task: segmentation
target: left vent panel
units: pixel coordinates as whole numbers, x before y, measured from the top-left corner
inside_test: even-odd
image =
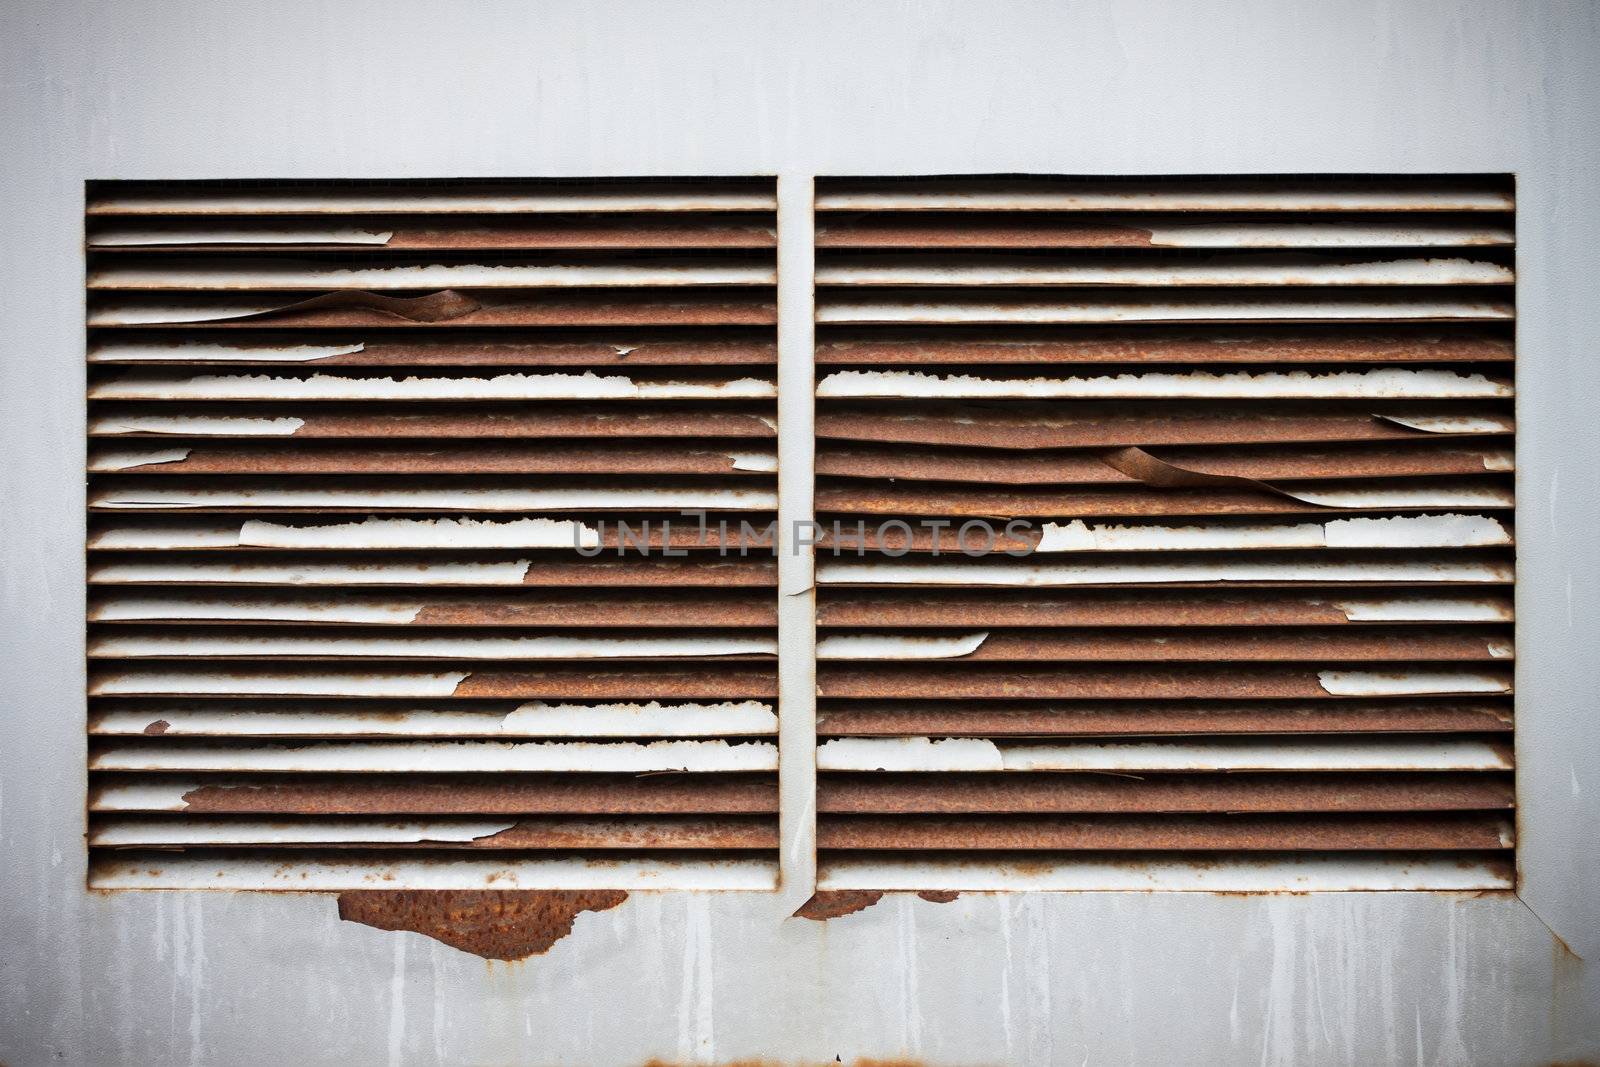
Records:
[[[776,576],[768,529],[776,510],[775,188],[770,180],[294,183],[92,183],[88,195],[90,885],[102,888],[772,888],[776,879]]]

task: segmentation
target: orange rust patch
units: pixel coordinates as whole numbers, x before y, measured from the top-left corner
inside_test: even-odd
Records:
[[[164,734],[170,727],[170,723],[166,720],[160,719],[150,723],[144,728],[142,732],[147,735],[159,735]]]
[[[818,891],[795,912],[793,916],[818,921],[822,921],[858,912],[878,902],[884,896],[881,891],[842,890],[842,891]]]
[[[339,893],[338,903],[339,918],[384,930],[417,932],[486,959],[517,960],[546,952],[555,942],[571,933],[576,916],[583,911],[604,911],[625,902],[628,893],[614,890],[574,891],[456,890],[362,890]]]
[[[949,903],[954,901],[960,896],[959,892],[953,891],[920,891],[916,894],[920,899],[934,903]]]

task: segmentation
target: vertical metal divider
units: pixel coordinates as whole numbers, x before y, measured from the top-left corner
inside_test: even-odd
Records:
[[[778,621],[780,898],[791,912],[812,896],[816,878],[816,765],[815,556],[810,537],[800,537],[814,520],[814,256],[813,177],[808,174],[785,173],[778,177],[778,373]]]

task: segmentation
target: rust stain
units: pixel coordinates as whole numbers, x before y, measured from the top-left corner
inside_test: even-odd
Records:
[[[477,890],[364,890],[341,892],[338,897],[339,918],[383,930],[416,932],[486,959],[517,960],[545,953],[555,942],[571,933],[576,916],[585,911],[604,911],[621,905],[627,898],[627,892],[609,890],[558,891]]]
[[[850,890],[824,891],[817,892],[795,912],[793,916],[818,921],[824,921],[858,912],[877,903],[883,896],[883,892]]]
[[[957,891],[921,891],[916,894],[920,899],[933,903],[948,903],[953,902],[961,895]]]
[[[160,735],[165,733],[170,727],[170,722],[161,718],[150,723],[144,728],[142,732],[147,735]]]

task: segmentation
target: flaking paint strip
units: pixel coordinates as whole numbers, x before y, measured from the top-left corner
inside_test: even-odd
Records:
[[[155,227],[121,224],[100,228],[90,234],[88,242],[91,247],[140,247],[186,245],[334,244],[360,246],[380,246],[389,244],[394,232],[352,227],[276,224],[266,227],[252,228],[217,226]]]
[[[1358,697],[1399,696],[1437,694],[1504,694],[1512,692],[1509,674],[1462,671],[1435,671],[1383,672],[1336,670],[1318,671],[1319,683],[1329,695]]]
[[[963,375],[940,375],[917,371],[836,371],[825,376],[818,385],[817,396],[824,399],[924,398],[941,399],[1164,398],[1173,399],[1268,398],[1296,399],[1385,398],[1417,399],[1511,397],[1511,383],[1475,373],[1397,368],[1382,368],[1364,371],[1306,372],[1144,373],[1094,377],[1003,379]]]
[[[292,436],[306,424],[303,419],[295,417],[261,418],[233,417],[140,415],[131,417],[90,419],[89,434],[124,434],[147,433],[182,435],[258,436]]]
[[[159,484],[104,491],[91,495],[90,506],[117,509],[180,509],[230,506],[272,508],[321,507],[515,511],[608,509],[696,509],[773,510],[776,506],[776,492],[771,490],[703,488],[699,487],[591,489],[447,488],[339,489],[266,487],[262,488],[168,488]]]
[[[1282,582],[1509,582],[1513,576],[1510,565],[1461,560],[1326,562],[1238,560],[1210,561],[1176,560],[1170,562],[1007,565],[1003,564],[949,562],[907,563],[821,559],[818,564],[818,581],[825,584],[1028,587],[1170,583]]]
[[[243,747],[224,745],[187,745],[182,748],[111,744],[90,757],[90,769],[100,771],[182,771],[464,773],[656,773],[673,772],[739,773],[777,770],[777,746],[767,741],[729,742],[721,739],[599,742],[489,741],[333,741],[298,744],[276,743]]]
[[[247,346],[193,342],[177,344],[153,344],[137,342],[110,342],[96,345],[90,352],[89,361],[93,363],[166,362],[308,362],[365,351],[365,344],[361,343],[334,346],[326,345],[295,345]]]
[[[437,400],[694,399],[773,399],[777,389],[772,381],[748,377],[714,382],[638,381],[626,375],[579,373],[509,373],[486,377],[409,376],[404,378],[347,376],[319,373],[290,378],[268,374],[205,374],[170,376],[140,373],[125,375],[91,387],[90,399],[158,400],[171,399],[216,400]]]
[[[1165,288],[1188,286],[1249,286],[1478,285],[1509,284],[1515,279],[1510,268],[1491,262],[1461,258],[1406,258],[1353,262],[1309,262],[1304,256],[1256,258],[1230,263],[1217,256],[1199,262],[1157,257],[1155,262],[1102,261],[1087,257],[1070,263],[1067,256],[1053,257],[1053,261],[1017,261],[1014,257],[947,253],[931,261],[926,256],[897,256],[820,263],[815,276],[818,285],[890,286],[1157,286]]]
[[[395,549],[427,548],[588,548],[600,545],[600,531],[584,523],[544,518],[528,518],[500,521],[465,518],[409,519],[369,517],[355,523],[296,525],[249,519],[239,528],[238,545],[251,547]]]
[[[335,564],[315,562],[303,563],[200,561],[176,564],[157,560],[91,565],[90,582],[110,584],[164,582],[236,584],[240,583],[309,586],[337,585],[520,586],[525,581],[533,562],[527,559],[502,562],[378,563]]]
[[[151,598],[131,597],[102,602],[94,607],[90,616],[93,621],[254,621],[374,624],[412,624],[422,609],[421,605],[356,603],[347,598],[319,605],[290,601],[243,602],[235,598],[224,600],[205,600],[193,598]]]
[[[817,641],[816,658],[823,660],[923,660],[960,658],[976,652],[989,637],[987,631],[970,634],[932,637],[882,634],[828,635]]]
[[[1246,525],[1149,526],[1090,524],[1078,519],[1064,524],[1045,522],[1035,552],[1227,550],[1297,548],[1400,548],[1494,546],[1511,544],[1511,534],[1499,520],[1479,515],[1426,515],[1385,518],[1338,519],[1325,523],[1264,524]]]
[[[109,472],[185,461],[191,452],[191,448],[174,448],[152,449],[120,449],[94,450],[91,454],[88,469],[92,472]]]
[[[1499,434],[1513,432],[1514,424],[1510,417],[1466,415],[1374,414],[1371,418],[1421,432],[1440,434]]]
[[[268,675],[215,672],[175,673],[153,671],[133,673],[112,673],[96,676],[90,683],[90,695],[249,695],[407,697],[451,696],[470,673],[465,671],[382,673],[370,672],[357,679],[344,675],[325,675],[309,672],[286,675]]]

